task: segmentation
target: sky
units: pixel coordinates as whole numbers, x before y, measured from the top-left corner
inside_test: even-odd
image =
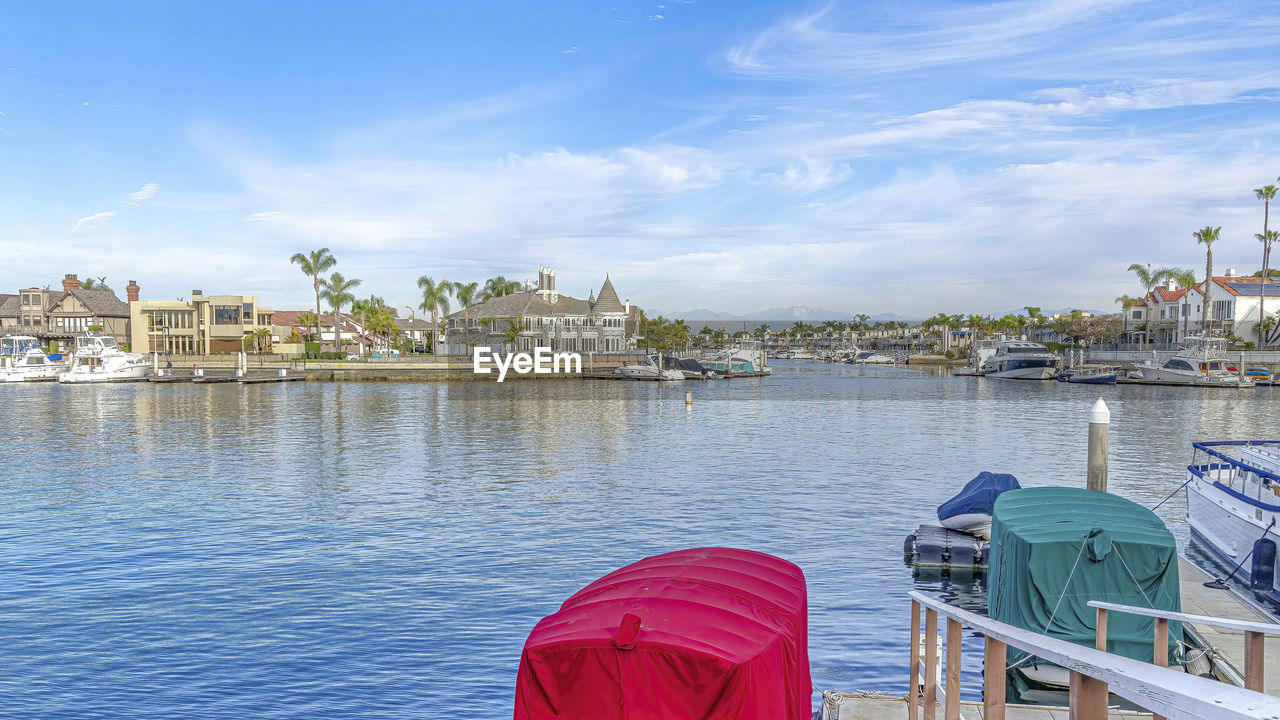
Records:
[[[1140,294],[1130,263],[1204,269],[1205,254],[1191,233],[1207,225],[1223,227],[1214,251],[1216,271],[1260,269],[1263,207],[1251,191],[1280,177],[1280,3],[1080,1],[777,3],[669,0],[638,3],[7,2],[0,17],[0,292],[58,283],[65,273],[104,278],[117,290],[137,279],[144,299],[187,298],[191,293],[256,295],[276,310],[313,305],[312,283],[288,260],[293,253],[328,246],[340,272],[401,309],[419,303],[418,276],[462,282],[535,278],[540,264],[555,268],[561,293],[584,297],[609,274],[623,299],[669,314],[700,308],[737,313],[801,304],[852,313],[993,313],[1027,305],[1109,309],[1119,294]]]

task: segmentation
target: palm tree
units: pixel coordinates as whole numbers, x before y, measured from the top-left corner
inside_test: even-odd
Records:
[[[1189,294],[1191,290],[1196,284],[1194,273],[1192,270],[1177,269],[1175,268],[1171,278],[1178,284],[1179,288],[1186,291],[1183,296],[1183,303],[1185,308],[1189,309]],[[1182,337],[1185,338],[1189,330],[1189,312],[1184,311],[1181,312],[1183,319],[1183,328]]]
[[[1193,233],[1198,244],[1206,244],[1206,273],[1202,320],[1202,334],[1207,338],[1209,333],[1209,313],[1211,301],[1211,291],[1213,280],[1212,267],[1213,263],[1212,244],[1219,239],[1221,226],[1215,227],[1208,226]]]
[[[1255,198],[1264,200],[1264,224],[1263,233],[1254,237],[1263,243],[1264,248],[1259,303],[1259,349],[1262,349],[1263,340],[1262,323],[1265,318],[1264,302],[1266,285],[1269,279],[1269,255],[1273,238],[1268,228],[1269,218],[1269,202],[1277,195],[1277,186],[1268,184],[1260,188],[1254,188]]]
[[[333,267],[337,261],[327,248],[312,251],[308,254],[296,253],[291,257],[290,262],[299,265],[302,272],[312,278],[316,301],[315,323],[317,343],[321,340],[321,334],[319,322],[320,315],[321,275]]]
[[[519,282],[514,280],[510,281],[506,280],[504,276],[499,275],[486,280],[481,292],[480,299],[482,301],[497,297],[513,294],[519,291],[521,286]]]
[[[457,283],[453,283],[453,294],[461,306],[464,313],[464,325],[467,329],[466,332],[469,332],[469,317],[468,308],[476,303],[477,296],[479,291],[479,285],[476,281],[467,284]]]
[[[334,272],[328,279],[324,281],[322,295],[333,306],[334,318],[334,349],[337,353],[342,351],[340,324],[340,315],[342,307],[353,302],[355,298],[350,291],[362,283],[359,279],[348,279],[338,272]]]
[[[1179,271],[1175,268],[1163,268],[1152,271],[1150,264],[1143,265],[1135,262],[1126,269],[1135,273],[1145,289],[1144,299],[1153,292],[1155,288],[1166,282]],[[1152,319],[1150,311],[1148,311],[1144,330],[1144,344],[1150,344],[1150,327]]]
[[[109,291],[113,290],[105,283],[105,275],[95,280],[94,278],[90,277],[83,281],[80,288],[87,290],[104,290]]]
[[[674,338],[681,345],[683,349],[687,349],[690,340],[693,334],[692,330],[683,319],[679,319],[672,322],[671,326]]]
[[[422,291],[422,302],[419,307],[425,312],[429,312],[432,318],[432,353],[438,357],[439,318],[441,314],[448,315],[450,307],[449,297],[453,292],[454,288],[453,284],[446,280],[442,280],[437,283],[430,277],[425,275],[418,278],[417,285]]]
[[[1127,332],[1127,320],[1131,309],[1138,299],[1125,294],[1114,299],[1114,302],[1122,305],[1122,335]]]

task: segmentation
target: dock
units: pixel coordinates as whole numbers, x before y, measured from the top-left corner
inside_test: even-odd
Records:
[[[259,384],[306,381],[307,377],[303,375],[287,375],[245,376],[241,377],[221,375],[200,376],[186,375],[164,375],[132,380],[136,382],[147,382],[161,384],[186,383],[205,384],[235,383],[244,384]]]
[[[909,716],[906,698],[862,697],[855,694],[846,696],[839,704],[839,720],[900,720]],[[1005,720],[1070,720],[1068,708],[1018,705],[1006,705]],[[964,702],[960,706],[960,716],[966,720],[984,720],[983,704]],[[1147,712],[1116,711],[1108,714],[1108,720],[1148,720],[1153,716]],[[938,717],[943,715],[939,710]]]

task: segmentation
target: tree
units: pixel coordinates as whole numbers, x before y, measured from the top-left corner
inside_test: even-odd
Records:
[[[1269,216],[1269,202],[1277,195],[1277,189],[1275,185],[1268,184],[1260,188],[1254,188],[1255,198],[1264,200],[1264,225],[1262,234],[1255,234],[1255,238],[1263,243],[1262,279],[1260,284],[1259,311],[1259,346],[1260,350],[1264,337],[1261,331],[1261,326],[1265,316],[1264,305],[1265,301],[1266,287],[1269,277],[1269,256],[1272,243],[1276,237],[1268,230]],[[1279,183],[1280,178],[1276,178]]]
[[[319,322],[321,311],[320,305],[321,293],[321,275],[331,269],[337,262],[327,247],[312,251],[308,254],[296,253],[291,257],[290,262],[299,265],[302,272],[312,278],[316,301],[316,311],[314,316],[317,342],[322,340]]]
[[[1170,277],[1176,282],[1180,289],[1186,290],[1183,296],[1183,302],[1184,308],[1181,312],[1183,320],[1183,328],[1182,337],[1185,338],[1189,331],[1189,294],[1197,283],[1193,271],[1186,269],[1174,268]]]
[[[1198,245],[1203,243],[1206,247],[1206,272],[1201,331],[1206,338],[1209,334],[1209,313],[1211,301],[1211,290],[1213,282],[1212,265],[1213,265],[1212,244],[1219,239],[1221,227],[1206,227],[1193,233]]]
[[[322,296],[332,305],[334,314],[334,350],[338,352],[342,351],[340,324],[340,314],[343,306],[352,303],[355,299],[350,291],[362,283],[359,279],[348,279],[338,272],[334,272],[323,284]]]
[[[480,297],[481,302],[496,297],[500,297],[516,293],[520,290],[521,286],[518,281],[509,281],[503,276],[500,275],[486,280],[481,292]]]
[[[518,349],[518,345],[519,335],[522,329],[523,321],[522,315],[517,314],[514,318],[508,319],[508,326],[503,332],[504,339],[511,347],[513,353]]]
[[[113,291],[105,282],[105,275],[96,280],[91,277],[82,282],[81,287],[86,290],[100,290]]]
[[[438,357],[439,317],[443,314],[448,315],[450,306],[449,297],[453,292],[453,284],[446,280],[442,280],[437,283],[430,277],[425,275],[418,278],[417,284],[422,292],[422,302],[419,307],[425,312],[431,313],[432,321],[432,353]]]
[[[242,340],[242,346],[246,346],[252,343],[255,352],[263,352],[264,348],[269,349],[271,344],[272,334],[271,329],[267,327],[263,327],[252,331],[246,332]]]
[[[453,294],[461,306],[464,313],[464,324],[465,332],[469,333],[469,317],[468,308],[476,303],[477,295],[479,291],[479,285],[476,281],[468,284],[456,283],[453,284]]]
[[[1122,308],[1122,334],[1127,333],[1127,320],[1130,314],[1131,309],[1138,299],[1129,296],[1125,294],[1114,299],[1114,302],[1120,304]]]
[[[313,327],[317,329],[317,333],[314,337],[316,342],[320,342],[319,327],[320,317],[308,311],[299,314],[298,318],[298,322],[301,326],[309,329]]]
[[[1163,268],[1152,271],[1150,264],[1143,265],[1135,262],[1126,269],[1135,273],[1145,289],[1144,299],[1152,293],[1154,289],[1168,280],[1178,271],[1174,268]],[[1150,344],[1151,314],[1148,310],[1146,321],[1144,325],[1144,344]]]

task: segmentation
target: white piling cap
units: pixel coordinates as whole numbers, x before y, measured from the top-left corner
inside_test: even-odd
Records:
[[[1098,398],[1096,402],[1092,407],[1089,414],[1089,424],[1109,424],[1110,418],[1110,412],[1108,407],[1102,398]]]

